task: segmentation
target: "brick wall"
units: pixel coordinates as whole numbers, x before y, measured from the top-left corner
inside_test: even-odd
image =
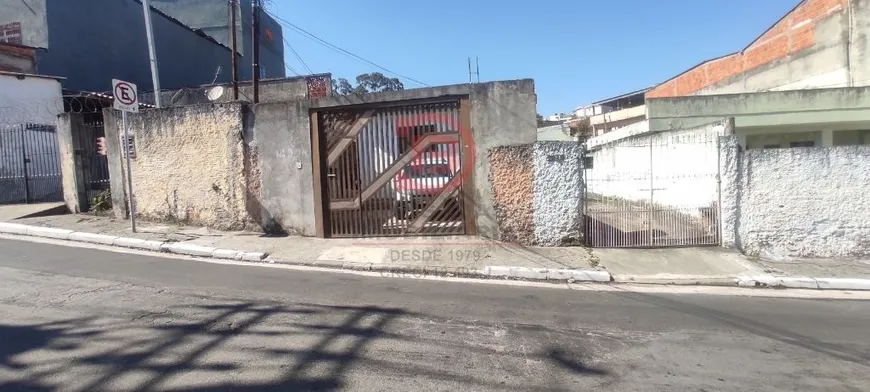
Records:
[[[812,47],[816,42],[816,24],[833,14],[846,12],[849,0],[805,0],[743,51],[708,61],[658,86],[647,93],[646,98],[657,98],[683,96],[688,95],[737,75],[759,67],[784,57],[798,53]]]

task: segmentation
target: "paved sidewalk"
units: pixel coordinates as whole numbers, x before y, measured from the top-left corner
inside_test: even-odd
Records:
[[[632,249],[595,249],[593,253],[598,259],[601,265],[611,273],[615,282],[663,284],[704,285],[735,285],[741,277],[764,275],[764,270],[736,251],[717,247],[696,247],[692,248]]]
[[[870,260],[864,259],[787,259],[777,260],[751,259],[756,263],[767,273],[779,277],[801,277],[824,276],[835,278],[855,278],[870,279]]]
[[[199,227],[141,222],[136,233],[131,232],[128,221],[107,217],[82,214],[19,219],[10,223],[43,227],[60,228],[73,231],[186,245],[252,252],[266,252],[268,262],[387,271],[412,274],[471,275],[487,275],[546,280],[557,278],[580,280],[580,278],[564,275],[564,271],[601,271],[609,282],[609,274],[595,267],[594,258],[585,247],[526,247],[478,238],[461,236],[414,238],[342,239],[326,239],[290,236],[278,237],[249,232],[225,232]],[[590,280],[603,280],[598,276]]]
[[[604,282],[657,284],[800,288],[850,290],[870,290],[870,263],[858,260],[787,260],[767,261],[747,258],[735,251],[714,247],[654,249],[589,249],[581,247],[526,247],[478,238],[460,236],[440,237],[356,239],[325,239],[293,236],[277,237],[249,232],[223,232],[200,227],[142,222],[137,233],[132,233],[128,221],[84,214],[26,218],[0,224],[0,233],[23,234],[214,258],[376,271],[395,276],[414,276],[429,275],[486,278],[506,278],[570,282]]]

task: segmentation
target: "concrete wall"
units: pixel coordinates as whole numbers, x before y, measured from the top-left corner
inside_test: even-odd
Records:
[[[580,219],[583,188],[581,166],[582,147],[578,142],[543,141],[525,145],[496,147],[489,150],[490,177],[489,182],[494,200],[495,219],[500,229],[498,240],[526,245],[558,246],[579,244],[582,237]]]
[[[64,202],[71,213],[79,213],[87,210],[87,194],[80,160],[76,158],[77,152],[81,147],[78,134],[84,127],[84,116],[80,113],[62,113],[57,118],[56,124],[58,147],[58,154],[62,178]]]
[[[63,112],[61,81],[56,79],[42,77],[4,74],[0,73],[0,124],[15,124],[32,123],[54,125],[57,115]]]
[[[44,20],[43,25],[33,27],[36,35],[48,41],[49,50],[37,52],[37,66],[39,73],[67,77],[62,86],[68,90],[105,91],[111,90],[111,79],[116,78],[136,83],[141,91],[152,90],[151,73],[141,4],[133,0],[104,1],[100,0],[42,0],[48,6],[39,10],[42,16],[34,21]],[[216,82],[230,81],[230,50],[202,34],[198,34],[176,21],[152,11],[152,16],[162,89],[213,83],[217,69],[222,68]],[[25,8],[14,15],[0,12],[5,18],[30,18],[33,12]]]
[[[261,224],[268,231],[279,231],[308,236],[316,236],[315,224],[312,163],[308,101],[294,101],[258,104],[253,107],[253,113],[249,123],[253,130],[253,136],[250,143],[252,155],[257,157],[255,166],[260,178]]]
[[[795,127],[802,131],[809,127],[813,130],[842,130],[841,126],[831,124],[851,124],[859,126],[870,121],[870,87],[783,91],[743,94],[734,94],[653,99],[647,101],[650,131],[658,131],[676,128],[688,128],[719,120],[725,117],[734,117],[737,131],[768,128]]]
[[[647,93],[646,98],[655,98],[694,95],[721,94],[777,90],[860,86],[870,84],[870,79],[856,79],[852,72],[866,74],[866,55],[851,56],[852,50],[866,48],[866,27],[870,26],[870,10],[867,6],[867,0],[805,0],[742,51],[705,62],[661,84]]]
[[[463,163],[472,167],[472,180],[463,185],[474,197],[477,232],[485,237],[500,238],[502,229],[496,216],[495,199],[489,178],[496,178],[507,183],[516,182],[516,177],[491,174],[488,150],[502,146],[529,145],[535,141],[535,98],[532,80],[520,80],[476,85],[458,85],[385,93],[266,103],[251,106],[247,112],[240,103],[187,106],[143,111],[131,126],[136,136],[136,157],[133,164],[134,186],[140,214],[153,219],[186,221],[219,228],[256,226],[268,231],[278,231],[306,235],[316,235],[315,208],[309,115],[312,110],[373,103],[468,96],[471,105],[470,116],[472,139],[465,147],[474,151],[473,159]],[[124,188],[117,114],[107,110],[106,128],[114,206],[122,206],[115,213],[120,217],[124,216]],[[532,153],[530,148],[525,159],[528,190],[533,188]],[[533,239],[534,233],[531,222],[521,234]],[[525,199],[530,209],[533,198],[530,194]],[[549,231],[556,232],[563,229],[557,225]]]
[[[4,25],[19,22],[21,29],[21,42],[16,43],[25,46],[40,48],[48,48],[49,42],[48,31],[46,27],[46,2],[49,0],[0,0],[0,25]]]
[[[539,142],[534,145],[533,153],[534,171],[534,186],[533,201],[535,243],[539,245],[552,246],[578,244],[582,237],[580,222],[580,213],[582,206],[583,189],[581,164],[582,148],[578,142]]]
[[[210,85],[172,90],[162,90],[161,97],[163,106],[180,106],[233,101],[233,94],[231,82],[222,84]],[[308,95],[308,77],[294,77],[292,78],[265,80],[260,83],[259,88],[260,92],[259,97],[261,103],[277,102],[306,99]],[[253,88],[250,82],[240,83],[239,90],[239,100],[251,102],[253,95]],[[154,96],[153,92],[140,93],[140,101],[144,103],[154,103]],[[213,102],[207,95],[216,88],[223,88],[223,94]],[[327,74],[315,75],[316,76],[330,76]]]
[[[164,221],[173,221],[222,229],[258,229],[259,225],[253,221],[249,202],[249,185],[245,176],[246,154],[243,137],[243,104],[230,103],[144,111],[130,117],[130,131],[135,147],[131,164],[136,211],[142,218]],[[120,114],[108,108],[104,111],[113,204],[116,216],[123,217],[125,202],[123,162],[120,142],[123,131],[120,126]]]
[[[471,133],[474,141],[475,157],[473,164],[474,168],[472,178],[478,234],[485,237],[494,238],[501,237],[494,207],[495,200],[489,185],[490,169],[489,149],[502,146],[512,146],[530,144],[536,141],[536,96],[534,90],[534,81],[530,79],[492,82],[469,85],[464,84],[360,95],[334,96],[311,101],[311,108],[323,108],[395,101],[449,97],[469,96],[471,107]]]
[[[535,243],[534,190],[534,145],[529,144],[516,146],[500,146],[489,149],[488,158],[490,177],[487,182],[491,188],[490,194],[493,199],[493,215],[488,218],[496,222],[498,229],[498,236],[490,237],[506,242],[528,245]]]
[[[870,255],[870,208],[865,197],[870,179],[870,147],[858,146],[823,148],[805,148],[741,151],[735,138],[723,144],[722,154],[723,170],[723,236],[726,245],[735,245],[746,254],[773,257],[858,257]]]

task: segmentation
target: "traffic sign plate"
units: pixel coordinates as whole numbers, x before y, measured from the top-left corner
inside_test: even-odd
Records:
[[[118,110],[134,113],[138,113],[139,111],[137,88],[135,84],[115,79],[112,80],[113,89],[114,103],[113,107]]]

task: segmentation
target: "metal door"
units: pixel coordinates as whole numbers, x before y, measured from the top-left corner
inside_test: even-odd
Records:
[[[324,174],[323,200],[327,203],[324,209],[325,235],[337,237],[351,237],[466,234],[464,183],[470,171],[465,170],[468,136],[462,129],[459,100],[454,101],[373,108],[355,108],[317,112],[317,125],[322,147]]]
[[[63,192],[55,127],[50,125],[27,124],[0,127],[0,204],[16,204],[54,202],[63,201]]]
[[[588,152],[584,174],[585,194],[584,235],[587,245],[595,247],[660,247],[714,245],[720,244],[719,203],[719,164],[718,131],[699,133],[695,130],[686,132],[668,132],[626,139],[606,145],[599,146]]]

